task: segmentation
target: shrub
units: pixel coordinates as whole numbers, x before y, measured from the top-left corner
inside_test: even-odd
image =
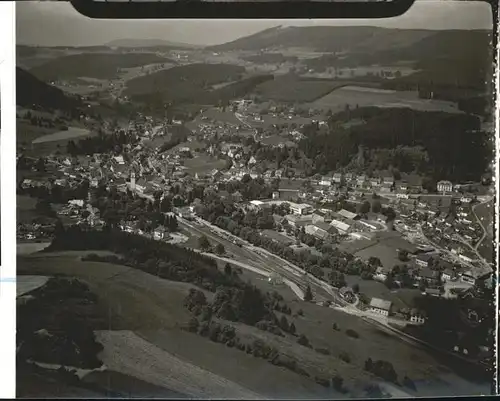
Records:
[[[303,334],[301,334],[298,339],[297,342],[299,344],[305,346],[309,346],[309,341],[307,337]]]
[[[324,348],[316,348],[315,351],[321,354],[326,355],[330,355],[330,351],[328,349]]]
[[[198,330],[198,334],[204,337],[208,336],[209,332],[209,323],[207,322],[202,322],[199,326]]]
[[[403,380],[403,384],[404,386],[409,388],[413,390],[416,390],[416,386],[414,382],[407,376],[405,376]]]
[[[341,352],[339,355],[339,359],[340,359],[345,362],[348,363],[352,362],[351,361],[351,359],[348,353],[346,352]]]
[[[301,375],[306,377],[310,377],[310,374],[304,369],[299,366],[298,365],[295,369],[295,372]]]
[[[290,328],[289,329],[289,325],[288,321],[285,316],[282,316],[280,320],[279,326],[283,331],[288,332]]]
[[[330,381],[328,379],[321,377],[315,376],[315,378],[314,378],[316,383],[324,387],[330,387]]]
[[[199,327],[199,323],[196,317],[192,317],[189,321],[187,325],[187,329],[188,331],[196,333],[197,332]]]
[[[393,366],[390,362],[381,360],[373,361],[369,357],[365,362],[365,370],[372,372],[375,375],[381,378],[390,382],[397,383],[397,374]]]
[[[332,387],[336,390],[340,392],[343,392],[343,377],[337,374],[336,375],[332,377],[331,382],[332,380]]]
[[[355,330],[349,329],[346,330],[346,335],[347,335],[352,338],[357,338],[355,339],[359,338],[359,335]]]

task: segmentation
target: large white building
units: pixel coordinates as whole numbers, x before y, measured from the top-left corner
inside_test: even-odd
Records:
[[[310,214],[313,212],[313,208],[311,205],[302,203],[303,204],[298,204],[290,202],[289,204],[290,206],[290,211],[294,214],[303,215]]]

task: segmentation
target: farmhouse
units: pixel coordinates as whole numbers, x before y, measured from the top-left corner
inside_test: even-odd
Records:
[[[167,237],[168,237],[168,231],[164,226],[160,226],[156,228],[153,233],[153,238],[156,240],[161,240]]]
[[[384,316],[389,316],[391,313],[392,304],[390,301],[384,300],[377,298],[372,298],[370,302],[369,309],[372,312],[380,314]]]
[[[477,285],[483,283],[490,277],[492,273],[492,269],[487,267],[476,267],[466,272],[462,273],[461,277],[461,281],[474,285]]]
[[[425,313],[424,311],[420,311],[416,309],[412,309],[410,312],[410,322],[414,323],[421,324],[425,323]]]

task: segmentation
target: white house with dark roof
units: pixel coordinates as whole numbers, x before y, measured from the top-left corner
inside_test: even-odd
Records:
[[[324,186],[331,186],[333,181],[333,177],[331,176],[323,176],[320,181],[319,184],[319,185]]]
[[[362,188],[366,187],[367,182],[367,178],[366,175],[362,174],[363,175],[359,175],[356,179],[356,185],[358,188]]]
[[[391,314],[392,304],[390,301],[385,300],[377,298],[372,298],[369,305],[369,309],[370,311],[384,316],[388,316]]]
[[[441,278],[443,282],[452,281],[456,278],[456,272],[452,269],[450,268],[446,268],[442,273]]]
[[[342,185],[344,182],[344,175],[342,173],[338,172],[333,175],[333,181],[335,184]]]
[[[448,193],[453,191],[453,185],[450,181],[444,180],[440,180],[442,181],[437,182],[437,191],[440,192],[444,193]]]
[[[416,265],[421,268],[425,268],[429,266],[429,261],[436,255],[428,254],[419,254],[421,255],[417,255],[414,260]]]
[[[476,267],[461,274],[461,281],[474,285],[476,285],[487,280],[491,275],[493,271],[490,267]]]

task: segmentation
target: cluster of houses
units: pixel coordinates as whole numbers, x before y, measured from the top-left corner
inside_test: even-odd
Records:
[[[283,217],[279,216],[274,216],[276,225],[279,229],[288,226],[294,229],[304,229],[305,233],[309,234],[319,239],[325,240],[338,235],[349,236],[355,239],[370,238],[369,233],[375,231],[385,228],[385,217],[374,213],[370,213],[370,218],[363,218],[358,214],[343,209],[337,212],[327,209],[315,209],[310,204],[304,203],[297,203],[289,201],[274,200],[267,201],[255,200],[249,202],[249,207],[257,210],[268,209],[273,205],[281,204],[285,203],[289,206],[290,214]]]

